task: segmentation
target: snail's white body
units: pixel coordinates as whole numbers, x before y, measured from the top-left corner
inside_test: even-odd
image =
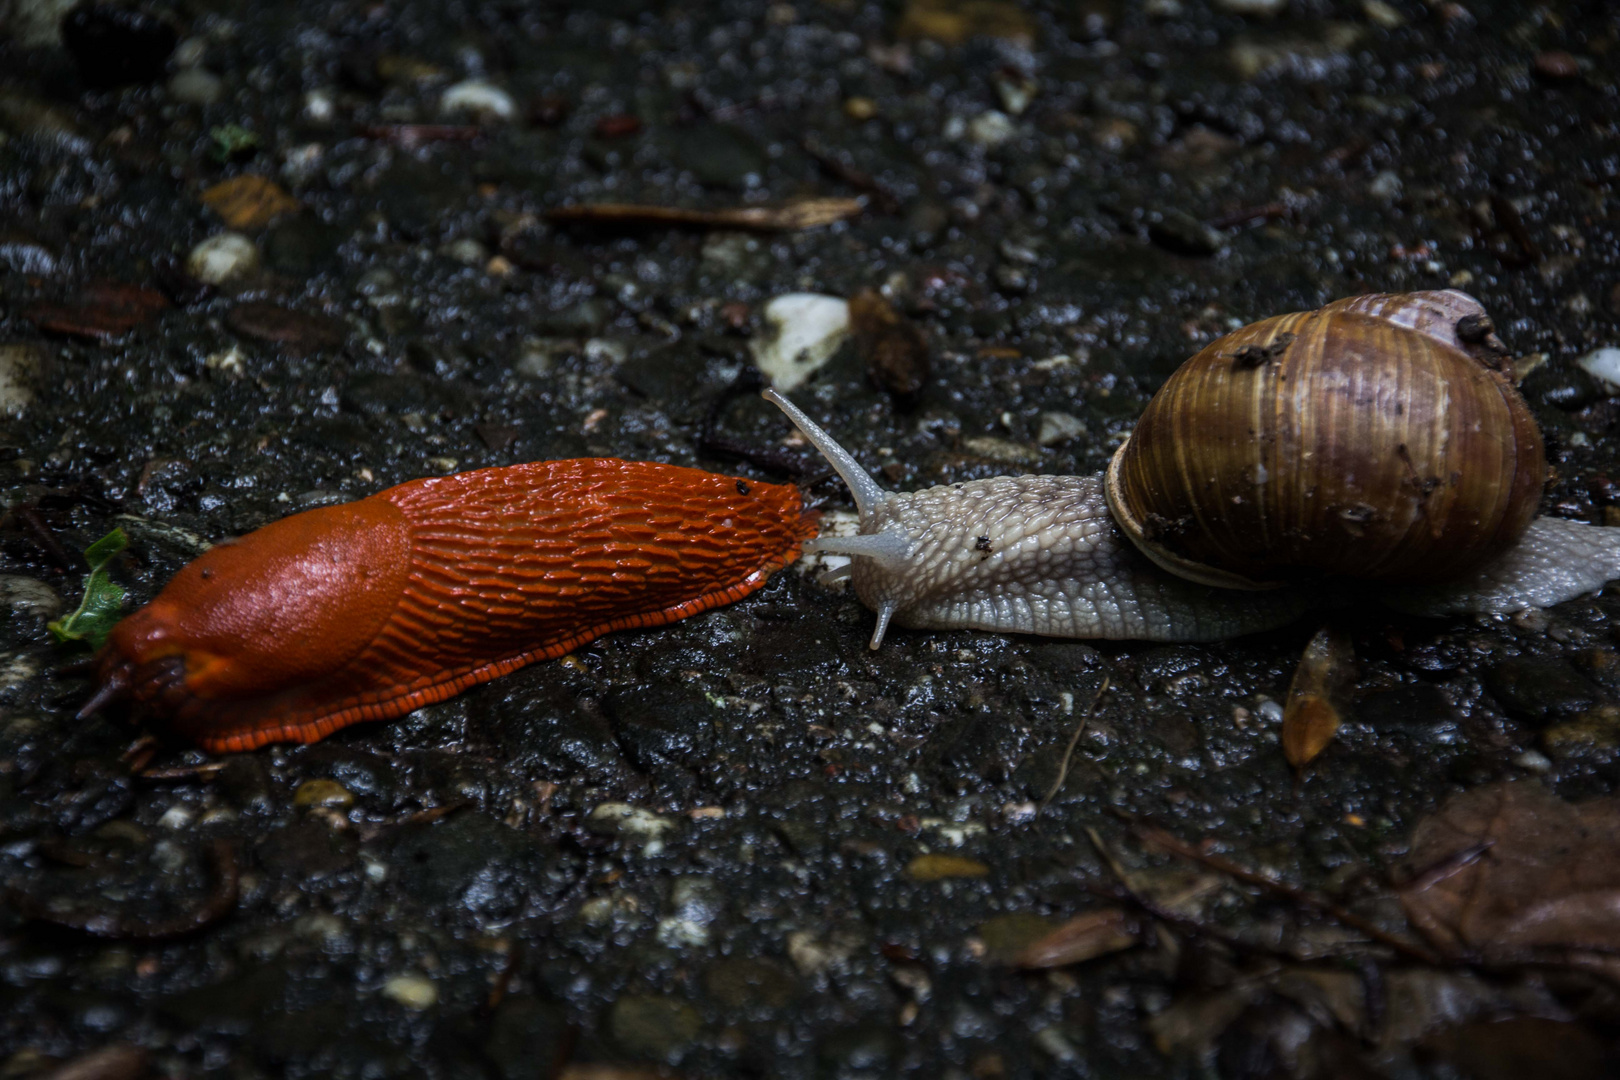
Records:
[[[848,483],[860,514],[860,535],[809,540],[807,550],[850,555],[854,591],[879,616],[870,647],[879,647],[889,624],[924,629],[968,628],[1066,637],[1194,641],[1224,639],[1288,624],[1313,605],[1342,603],[1369,588],[1322,583],[1262,591],[1243,591],[1196,584],[1176,577],[1141,554],[1115,523],[1102,492],[1102,475],[999,477],[902,493],[883,491],[851,456],[787,399],[769,390],[766,399],[780,407]],[[1428,586],[1376,586],[1371,591],[1389,605],[1420,615],[1517,611],[1570,600],[1620,577],[1620,531],[1555,519],[1537,519],[1514,547],[1458,581]]]

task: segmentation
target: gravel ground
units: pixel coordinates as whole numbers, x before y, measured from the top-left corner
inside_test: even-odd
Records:
[[[1424,621],[1371,610],[1335,614],[1356,647],[1338,739],[1299,777],[1282,759],[1277,703],[1320,616],[1286,630],[1208,646],[1066,642],[985,633],[896,631],[870,652],[871,614],[851,595],[793,568],[744,601],[662,628],[616,634],[390,723],[354,726],[321,743],[212,758],[176,742],[143,747],[119,712],[75,720],[90,686],[44,629],[83,589],[76,553],[118,524],[132,541],[111,572],[141,604],[207,543],[415,477],[548,458],[608,455],[788,479],[699,447],[704,418],[751,359],[773,296],[880,289],[927,335],[933,366],[913,403],[876,389],[847,342],[793,396],[897,490],[1013,472],[1094,473],[1180,359],[1236,324],[1362,292],[1459,287],[1481,299],[1520,362],[1554,470],[1544,510],[1604,524],[1620,514],[1616,399],[1576,361],[1620,341],[1618,17],[1609,4],[1148,0],[723,3],[192,3],[77,11],[59,33],[60,3],[10,0],[11,41],[0,41],[0,502],[0,882],[0,1077],[32,1077],[96,1050],[97,1075],[408,1076],[1115,1077],[1497,1077],[1470,1049],[1486,1021],[1524,1055],[1566,1039],[1561,1076],[1602,1076],[1620,1016],[1614,993],[1576,979],[1413,965],[1291,902],[1142,845],[1132,823],[1148,822],[1405,932],[1388,890],[1418,820],[1455,793],[1518,777],[1575,800],[1613,791],[1620,743],[1619,599],[1599,595],[1520,619]],[[552,223],[550,210],[606,201],[708,209],[779,206],[810,197],[861,199],[860,214],[821,228],[768,232]],[[1015,969],[1017,951],[1068,918],[1117,905],[1125,885],[1168,915],[1142,945],[1046,972]],[[736,398],[718,414],[727,439],[780,447],[788,426],[764,403]],[[810,488],[829,512],[849,506],[839,486]]]

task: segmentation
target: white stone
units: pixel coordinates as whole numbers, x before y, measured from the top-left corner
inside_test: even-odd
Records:
[[[16,613],[49,619],[60,613],[66,604],[59,594],[47,584],[32,578],[18,575],[0,576],[0,605]]]
[[[764,329],[750,344],[755,364],[776,390],[786,392],[796,388],[833,357],[850,332],[849,304],[843,298],[811,293],[791,293],[778,296],[767,303],[763,311]]]
[[[987,110],[970,119],[966,126],[966,135],[969,141],[986,148],[992,148],[1008,141],[1016,135],[1017,129],[1012,119],[1006,114],[998,110]]]
[[[1084,435],[1087,430],[1083,421],[1069,413],[1057,411],[1041,412],[1037,441],[1042,446],[1054,446]]]
[[[469,113],[481,118],[510,119],[516,114],[515,102],[507,92],[491,83],[481,80],[467,80],[448,87],[441,98],[440,107],[444,114]]]
[[[1392,201],[1401,195],[1403,188],[1403,183],[1400,176],[1392,170],[1384,170],[1377,173],[1368,186],[1368,193],[1375,198],[1387,201]]]
[[[221,232],[207,238],[195,246],[189,254],[186,263],[187,271],[201,283],[216,286],[251,273],[259,266],[259,252],[253,241],[243,234],[232,232]]]
[[[19,343],[0,346],[0,418],[21,418],[33,400],[42,364],[39,348],[33,344]]]
[[[613,832],[623,836],[643,839],[645,843],[644,851],[649,854],[655,854],[663,848],[662,837],[677,825],[674,820],[626,803],[609,802],[597,806],[590,815],[591,822],[600,823]]]
[[[418,974],[401,974],[390,977],[383,985],[381,991],[384,996],[411,1010],[420,1011],[430,1008],[437,1004],[438,996],[436,986],[430,979]]]
[[[316,88],[305,92],[303,99],[303,114],[306,119],[318,123],[327,123],[334,119],[336,112],[336,101],[332,90],[328,88]]]
[[[238,345],[233,344],[227,349],[213,353],[205,358],[204,365],[208,371],[219,376],[231,379],[241,379],[245,374],[245,355]]]
[[[1576,361],[1579,366],[1594,377],[1614,387],[1620,387],[1620,347],[1606,346],[1594,350]]]
[[[204,106],[218,103],[224,96],[224,81],[218,76],[198,66],[177,71],[168,81],[168,92],[171,98],[179,103]]]
[[[1387,29],[1395,29],[1405,24],[1406,20],[1404,15],[1396,8],[1383,0],[1363,0],[1362,7],[1363,12],[1369,20]]]

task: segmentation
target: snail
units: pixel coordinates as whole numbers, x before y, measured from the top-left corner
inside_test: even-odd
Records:
[[[243,751],[275,741],[312,742],[356,721],[392,718],[538,660],[556,657],[611,630],[664,624],[736,600],[757,589],[815,533],[815,514],[803,510],[798,489],[657,463],[578,459],[515,465],[410,481],[355,502],[305,511],[214,547],[181,569],[153,601],[116,624],[97,659],[101,688],[78,715],[87,717],[110,699],[123,697],[212,752]]]
[[[1509,612],[1561,603],[1620,577],[1620,530],[1535,516],[1546,472],[1539,429],[1501,364],[1504,353],[1479,302],[1461,292],[1445,291],[1355,297],[1252,324],[1215,341],[1182,366],[1158,391],[1103,476],[1005,476],[896,494],[880,488],[849,454],[785,397],[765,392],[836,469],[851,490],[860,518],[859,535],[811,539],[805,549],[852,556],[840,573],[878,616],[870,647],[879,647],[890,624],[921,629],[973,628],[1068,637],[1193,641],[1221,639],[1286,625],[1312,606],[1344,603],[1368,593],[1401,610],[1420,615]]]

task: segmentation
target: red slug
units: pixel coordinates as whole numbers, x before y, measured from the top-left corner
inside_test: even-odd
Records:
[[[799,555],[801,543],[816,533],[814,514],[803,510],[798,489],[668,465],[605,459],[579,459],[515,465],[408,482],[359,501],[300,513],[213,548],[183,568],[154,600],[116,625],[97,660],[102,687],[81,716],[114,697],[131,697],[138,712],[161,718],[211,752],[245,751],[277,740],[312,742],[357,721],[393,718],[538,660],[556,657],[613,629],[662,625],[742,598]]]

